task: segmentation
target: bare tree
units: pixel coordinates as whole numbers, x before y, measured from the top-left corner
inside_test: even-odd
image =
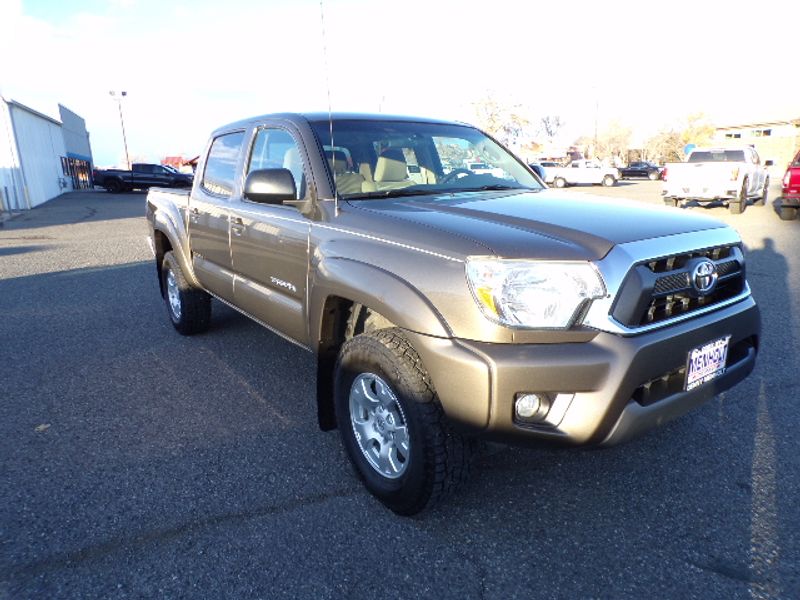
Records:
[[[539,132],[543,134],[547,137],[549,142],[552,142],[558,133],[558,132],[565,124],[558,115],[548,115],[540,118],[540,127]]]
[[[522,114],[521,104],[505,104],[497,101],[490,93],[483,98],[473,104],[478,126],[503,144],[510,147],[516,147],[529,140],[528,129],[530,125],[529,119]]]
[[[680,161],[683,156],[683,144],[680,133],[671,129],[663,129],[645,141],[643,152],[643,159],[659,163]]]
[[[706,115],[702,113],[695,113],[687,116],[680,132],[680,138],[684,145],[689,144],[694,144],[698,146],[709,144],[713,138],[715,132],[715,128]]]

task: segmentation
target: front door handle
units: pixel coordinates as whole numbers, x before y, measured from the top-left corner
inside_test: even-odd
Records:
[[[190,209],[190,212],[189,217],[191,222],[197,223],[199,219],[200,215],[200,211],[197,207]]]
[[[241,236],[244,232],[245,228],[242,218],[235,217],[231,219],[231,230],[234,235]]]

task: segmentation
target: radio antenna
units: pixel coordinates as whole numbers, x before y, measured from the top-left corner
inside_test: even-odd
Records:
[[[322,39],[323,62],[325,74],[329,118],[329,129],[332,161],[330,165],[334,182],[334,199],[335,217],[339,217],[339,210],[338,191],[336,183],[336,154],[334,140],[332,118],[331,98],[329,76],[326,35],[323,4],[323,0],[320,0],[321,35]]]

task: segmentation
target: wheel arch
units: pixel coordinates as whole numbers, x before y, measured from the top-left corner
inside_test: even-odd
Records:
[[[352,259],[332,258],[318,264],[311,282],[309,300],[309,323],[312,346],[317,354],[317,402],[319,427],[323,430],[336,429],[336,423],[333,399],[333,379],[337,356],[345,341],[365,331],[394,327],[437,337],[452,337],[452,332],[440,314],[421,293],[409,283],[378,267]]]
[[[191,285],[197,287],[202,287],[196,279],[186,245],[180,240],[184,239],[180,234],[172,219],[166,216],[163,210],[155,210],[153,216],[152,235],[154,255],[160,289],[163,296],[162,266],[164,255],[171,250],[176,257],[185,276]]]

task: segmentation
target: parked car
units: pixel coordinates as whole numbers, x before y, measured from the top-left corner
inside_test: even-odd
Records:
[[[652,163],[644,161],[636,161],[629,164],[628,166],[619,168],[620,176],[621,179],[632,178],[647,178],[654,182],[661,177],[662,168]]]
[[[738,149],[710,148],[695,148],[689,153],[685,163],[667,163],[662,176],[664,183],[662,191],[664,203],[669,206],[678,206],[689,199],[701,202],[722,201],[728,204],[731,213],[740,214],[745,210],[748,200],[754,200],[754,204],[761,205],[766,203],[769,184],[769,175],[756,150],[750,146]]]
[[[93,171],[93,181],[95,186],[100,186],[113,193],[128,191],[135,189],[141,189],[145,190],[151,187],[191,187],[194,175],[181,173],[172,167],[165,165],[142,163],[133,163],[131,170],[110,169]]]
[[[799,151],[788,167],[782,181],[782,187],[781,204],[779,210],[779,215],[782,220],[790,220],[797,217],[800,206],[800,151]]]
[[[537,175],[543,182],[546,177],[546,171],[543,165],[539,163],[533,162],[528,165]]]
[[[316,409],[322,430],[338,429],[347,456],[369,491],[396,513],[411,515],[451,494],[468,474],[477,439],[519,444],[540,440],[577,445],[614,445],[676,417],[740,382],[754,369],[760,334],[759,311],[746,280],[743,244],[735,229],[703,215],[548,191],[518,158],[475,127],[444,120],[329,113],[268,115],[226,125],[212,133],[191,191],[154,189],[147,195],[145,211],[160,289],[169,320],[180,335],[208,330],[214,296],[307,351],[316,363]],[[485,157],[486,167],[503,173],[502,177],[461,167],[445,172],[442,157],[453,150],[439,140]],[[302,415],[309,398],[276,396],[270,399]],[[181,356],[174,356],[176,376],[193,377],[181,370]],[[409,164],[420,170],[412,179]],[[284,461],[275,454],[262,460]]]
[[[587,184],[609,186],[615,185],[620,177],[619,171],[612,167],[606,167],[594,160],[581,159],[573,161],[565,167],[546,168],[546,175],[554,187],[561,188],[571,185]]]

